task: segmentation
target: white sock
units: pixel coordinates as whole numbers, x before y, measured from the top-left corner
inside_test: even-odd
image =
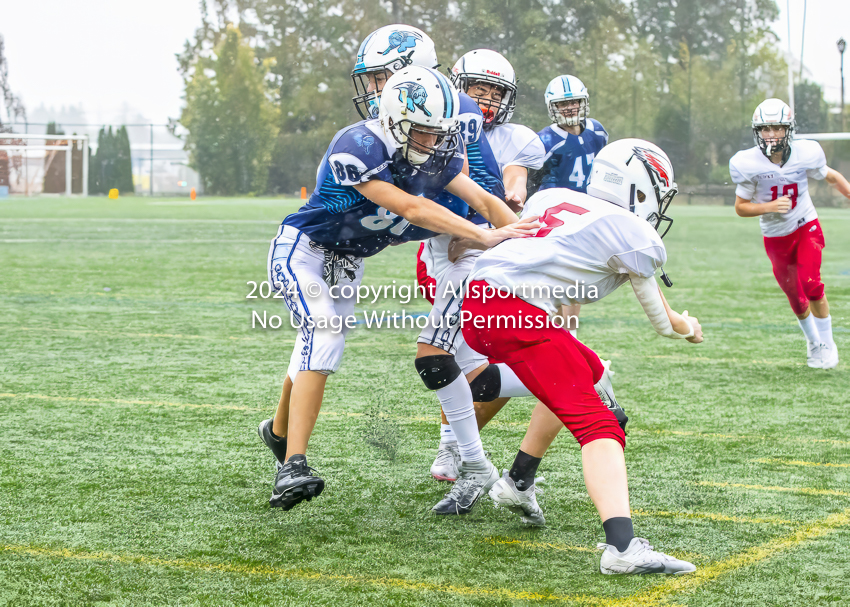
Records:
[[[809,343],[814,344],[820,343],[820,338],[818,328],[815,322],[815,318],[813,314],[809,314],[809,316],[804,319],[798,319],[798,322]]]
[[[441,424],[440,440],[441,444],[443,444],[458,441],[454,433],[450,424]]]
[[[456,438],[462,461],[467,462],[476,462],[486,459],[478,430],[471,390],[465,376],[461,374],[450,384],[435,391]]]
[[[814,323],[817,329],[821,342],[826,344],[831,347],[835,346],[832,332],[831,321],[831,315],[829,315],[825,318],[817,318],[811,313],[809,317],[814,319]]]
[[[501,387],[499,397],[523,397],[532,396],[532,394],[522,383],[516,375],[506,363],[499,363],[495,365],[500,369]]]

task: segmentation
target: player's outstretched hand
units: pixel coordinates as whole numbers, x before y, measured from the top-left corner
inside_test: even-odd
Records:
[[[534,236],[540,226],[537,215],[521,219],[515,223],[496,229],[486,231],[482,243],[489,248],[509,238],[522,238]]]
[[[690,323],[694,331],[694,335],[685,339],[692,343],[700,343],[704,340],[702,331],[701,326],[696,317],[690,317],[686,309],[682,314],[682,316],[686,321]]]
[[[789,197],[784,196],[779,198],[778,198],[770,203],[773,207],[772,212],[776,212],[782,214],[787,213],[791,208],[792,203]]]

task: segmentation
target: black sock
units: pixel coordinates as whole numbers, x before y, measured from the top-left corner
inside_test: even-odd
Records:
[[[621,552],[625,552],[634,536],[632,519],[628,517],[612,517],[602,523],[606,536],[606,543],[614,546]]]
[[[534,457],[520,450],[517,455],[509,472],[509,476],[515,483],[519,490],[526,490],[534,483],[534,479],[539,465],[543,458]]]

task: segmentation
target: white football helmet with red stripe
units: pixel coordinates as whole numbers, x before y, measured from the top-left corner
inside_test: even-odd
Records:
[[[794,114],[791,108],[780,99],[772,98],[764,101],[755,109],[752,119],[752,125],[754,140],[756,144],[766,156],[770,157],[773,152],[783,151],[783,162],[787,160],[796,126]],[[766,127],[785,126],[785,137],[766,140],[763,136],[762,130]]]
[[[593,161],[587,193],[592,196],[603,199],[629,210],[652,224],[662,237],[668,232],[674,221],[664,214],[678,191],[671,161],[665,152],[653,143],[639,139],[621,139],[602,148]],[[666,221],[666,227],[661,228]]]

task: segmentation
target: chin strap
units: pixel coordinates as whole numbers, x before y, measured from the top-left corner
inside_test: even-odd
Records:
[[[673,283],[662,267],[661,268],[661,278],[665,286],[669,288],[673,286]]]

